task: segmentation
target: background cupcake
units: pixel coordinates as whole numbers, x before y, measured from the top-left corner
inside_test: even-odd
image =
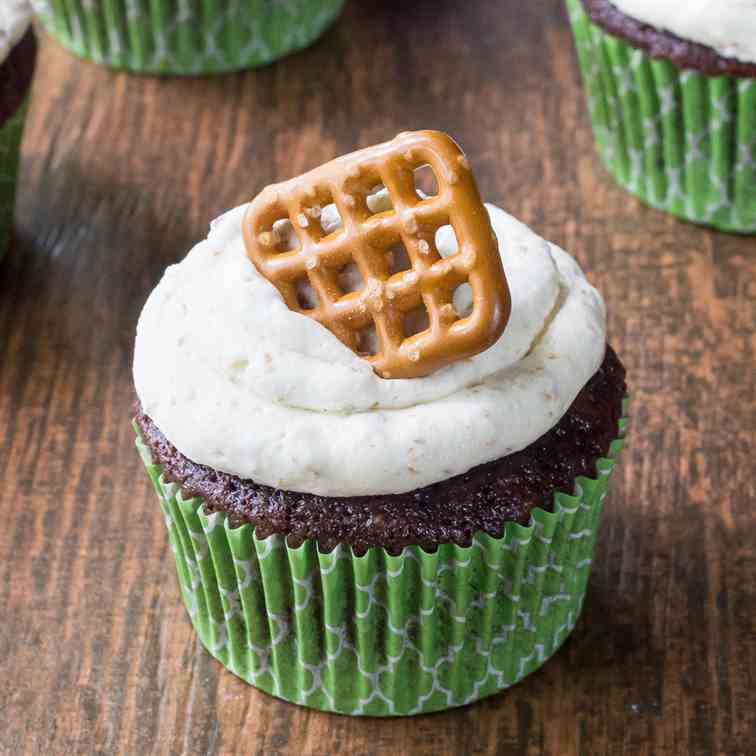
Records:
[[[726,230],[756,233],[756,5],[748,2],[698,2],[694,7],[671,0],[567,0],[597,145],[603,161],[621,185],[652,206],[690,220]]]
[[[32,80],[36,54],[36,43],[30,27],[30,9],[26,0],[6,0],[0,8],[0,256],[4,253],[12,224],[20,149],[28,95]]]
[[[234,673],[263,690],[293,702],[340,713],[376,715],[416,714],[459,706],[504,689],[539,667],[566,640],[580,614],[609,476],[623,442],[624,370],[606,341],[604,304],[571,257],[496,208],[487,206],[512,295],[512,313],[503,336],[486,351],[423,377],[398,380],[379,379],[369,364],[313,319],[288,309],[278,290],[263,278],[247,256],[241,227],[247,207],[236,208],[212,225],[210,236],[167,272],[146,303],[138,325],[134,365],[137,445],[162,504],[188,613],[205,647]],[[424,255],[451,257],[459,250],[451,227],[443,227],[427,245]],[[320,208],[299,223],[330,223],[331,214]]]
[[[35,0],[35,7],[42,24],[54,37],[77,55],[112,67],[145,73],[178,74],[205,74],[242,69],[262,65],[307,46],[320,36],[340,13],[345,0],[291,0],[285,3],[274,0],[189,0],[179,3],[169,0],[102,0],[95,3],[71,3],[64,0]]]

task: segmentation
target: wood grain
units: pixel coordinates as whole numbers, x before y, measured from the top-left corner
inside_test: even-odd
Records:
[[[756,751],[756,550],[754,539],[756,408],[756,241],[695,228],[643,207],[614,185],[594,155],[569,29],[560,1],[359,0],[351,3],[342,21],[314,48],[261,71],[212,79],[176,80],[129,77],[75,61],[52,42],[43,46],[25,143],[16,243],[0,268],[0,466],[5,524],[0,533],[0,754],[385,754],[645,754],[750,754]],[[357,720],[307,711],[272,699],[235,679],[199,648],[182,606],[161,518],[132,446],[130,365],[135,322],[143,301],[166,265],[179,259],[220,212],[248,198],[268,182],[288,177],[343,152],[413,128],[447,129],[463,143],[477,172],[483,194],[575,254],[611,304],[611,338],[628,367],[635,407],[631,441],[615,479],[584,614],[565,648],[539,672],[503,695],[458,711],[408,720]]]

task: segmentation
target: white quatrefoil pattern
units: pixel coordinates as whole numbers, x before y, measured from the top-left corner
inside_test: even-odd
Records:
[[[680,70],[667,60],[655,59],[617,37],[610,35],[590,20],[580,0],[567,1],[597,146],[604,163],[620,185],[653,207],[693,221],[726,230],[747,233],[756,233],[756,78],[710,77],[691,70]]]
[[[312,43],[335,21],[343,6],[345,0],[78,0],[32,0],[35,10],[44,27],[75,54],[112,67],[140,72],[190,75],[225,72],[263,65]]]
[[[25,103],[10,119],[0,126],[0,259],[4,254],[9,239],[13,221],[16,182],[20,156],[20,149],[26,112]]]
[[[137,432],[137,446],[160,499],[176,561],[182,595],[194,627],[207,650],[236,675],[267,693],[304,706],[353,715],[410,715],[464,705],[507,688],[541,666],[564,642],[579,617],[590,571],[599,521],[611,471],[622,447],[626,422],[624,418],[607,457],[597,460],[597,478],[577,478],[573,495],[556,494],[553,514],[536,508],[528,528],[511,522],[499,540],[478,532],[469,548],[441,544],[434,554],[409,546],[396,557],[377,547],[358,557],[345,545],[323,554],[312,540],[292,549],[281,534],[258,540],[251,525],[231,529],[224,514],[206,514],[201,498],[184,498],[178,485],[166,481]]]

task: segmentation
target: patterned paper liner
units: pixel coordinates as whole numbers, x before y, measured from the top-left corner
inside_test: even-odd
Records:
[[[0,127],[0,259],[4,256],[12,229],[16,190],[16,183],[20,159],[20,150],[28,101],[19,108],[15,114]]]
[[[77,55],[111,67],[143,73],[194,75],[231,71],[263,65],[312,43],[335,21],[343,6],[344,0],[161,0],[98,0],[94,2],[63,0],[34,0],[35,9],[44,27],[65,46]]]
[[[725,230],[746,233],[756,232],[756,80],[728,76],[710,77],[693,70],[680,70],[667,60],[655,59],[593,23],[579,0],[567,0],[598,153],[614,177],[624,188],[648,204],[688,220]]]
[[[322,554],[313,540],[291,549],[280,534],[258,540],[250,524],[232,529],[223,513],[205,514],[201,498],[183,498],[179,485],[166,481],[137,432],[137,447],[159,497],[175,558],[184,603],[203,645],[229,670],[266,693],[309,707],[346,714],[382,716],[426,713],[467,704],[510,687],[541,666],[565,641],[579,617],[588,580],[599,521],[611,471],[622,448],[627,419],[623,417],[608,456],[597,461],[597,478],[578,477],[572,495],[556,493],[554,513],[535,508],[529,527],[509,522],[501,539],[477,533],[470,548],[442,544],[434,554],[408,546],[396,557],[377,547],[358,557],[346,545]]]

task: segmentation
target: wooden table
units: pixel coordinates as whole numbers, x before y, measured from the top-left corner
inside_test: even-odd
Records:
[[[353,0],[341,22],[315,48],[258,72],[199,81],[129,77],[75,61],[54,43],[43,45],[26,138],[16,242],[0,269],[0,405],[3,526],[0,541],[0,754],[384,754],[675,754],[753,754],[756,750],[756,553],[754,533],[756,410],[756,240],[709,232],[645,208],[614,185],[595,156],[565,12],[559,1]],[[166,265],[179,260],[219,213],[247,199],[268,182],[293,175],[347,150],[390,137],[400,129],[436,127],[456,135],[469,153],[484,194],[575,255],[610,302],[611,339],[627,365],[635,405],[630,443],[614,482],[584,613],[567,645],[543,669],[503,695],[460,710],[408,720],[359,720],[307,711],[258,693],[221,668],[199,645],[183,610],[161,516],[133,447],[131,360],[135,323],[142,304]]]

